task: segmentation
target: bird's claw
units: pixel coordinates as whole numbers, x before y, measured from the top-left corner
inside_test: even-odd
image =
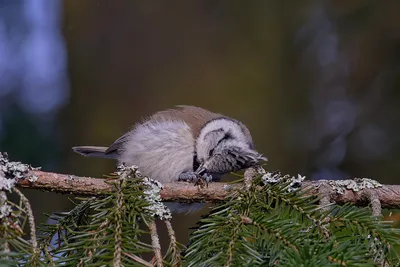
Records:
[[[212,182],[213,177],[211,177],[213,176],[207,173],[204,173],[202,176],[202,177],[206,182],[207,184],[211,182]]]
[[[196,186],[204,187],[205,185],[208,186],[208,182],[209,184],[212,180],[212,176],[211,175],[207,173],[199,174],[195,172],[184,172],[179,175],[178,181],[182,181],[191,182]]]
[[[209,174],[205,173],[201,175],[199,175],[199,176],[196,182],[195,181],[195,186],[200,186],[202,188],[205,186],[209,187],[208,186],[208,185],[212,180],[212,176]]]

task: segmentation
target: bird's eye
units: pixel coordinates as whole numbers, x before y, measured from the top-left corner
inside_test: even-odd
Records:
[[[211,157],[213,155],[214,149],[211,149],[209,152],[209,157]]]

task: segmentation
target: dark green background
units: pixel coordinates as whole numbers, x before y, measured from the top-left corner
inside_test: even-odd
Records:
[[[400,172],[400,95],[399,90],[400,22],[398,1],[133,1],[70,1],[62,2],[61,31],[65,42],[68,64],[66,70],[69,86],[69,95],[61,109],[54,111],[51,121],[45,115],[26,112],[18,104],[18,94],[9,94],[0,98],[2,121],[0,131],[0,151],[7,151],[12,159],[26,162],[49,171],[99,177],[114,170],[114,162],[100,159],[87,159],[73,153],[70,148],[76,145],[108,145],[138,121],[154,112],[181,104],[197,105],[238,119],[247,124],[253,136],[257,149],[269,158],[267,169],[295,175],[299,172],[315,179],[326,178],[369,177],[384,183],[398,183]],[[39,221],[44,222],[43,212],[61,211],[71,207],[66,196],[40,192],[26,191]],[[178,238],[185,243],[189,226],[193,226],[203,211],[189,216],[179,215],[173,219],[178,222]],[[1,1],[3,9],[8,1]]]

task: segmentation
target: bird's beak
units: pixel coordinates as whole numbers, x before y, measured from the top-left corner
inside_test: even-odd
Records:
[[[206,170],[201,164],[195,172],[199,175],[201,175],[205,173],[206,171]]]

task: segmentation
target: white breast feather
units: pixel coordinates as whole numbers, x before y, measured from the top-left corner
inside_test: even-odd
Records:
[[[145,123],[137,125],[131,133],[123,147],[119,162],[129,165],[137,165],[143,174],[161,182],[170,182],[178,179],[179,174],[185,171],[192,171],[193,167],[193,161],[194,139],[191,131],[188,125],[183,121],[149,121]]]

